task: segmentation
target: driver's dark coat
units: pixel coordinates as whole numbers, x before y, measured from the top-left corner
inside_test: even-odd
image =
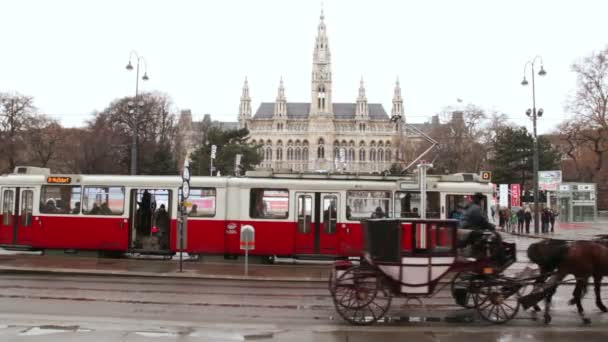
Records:
[[[495,226],[489,222],[485,215],[483,215],[480,205],[475,203],[471,203],[466,209],[464,213],[463,218],[460,224],[460,228],[470,229],[475,230],[495,230]]]

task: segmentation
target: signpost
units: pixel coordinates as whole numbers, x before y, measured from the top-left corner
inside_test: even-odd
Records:
[[[538,171],[539,190],[558,191],[559,185],[562,181],[562,173],[559,169],[554,171]]]
[[[249,225],[244,225],[241,227],[240,242],[240,249],[245,251],[245,275],[248,276],[248,250],[255,250],[255,230],[253,226]]]
[[[509,206],[509,184],[500,184],[499,189],[499,205],[501,208],[505,208]]]
[[[426,208],[427,200],[426,202],[427,182],[427,169],[433,167],[433,164],[428,164],[425,160],[421,160],[418,166],[419,179],[420,197],[420,219],[426,219]],[[420,244],[421,248],[426,248],[426,225],[422,223],[421,227]]]
[[[216,157],[217,146],[216,145],[212,145],[211,148],[210,165],[210,176],[213,176],[213,172],[214,168],[213,166],[213,162]]]
[[[186,247],[187,241],[185,241],[185,236],[187,233],[187,211],[185,203],[189,197],[190,191],[190,181],[191,175],[190,164],[187,158],[184,163],[184,166],[182,174],[182,180],[181,195],[180,208],[179,233],[179,245],[180,255],[179,259],[180,263],[180,272],[184,271],[183,270],[183,252]]]
[[[242,156],[242,154],[236,154],[235,161],[235,171],[234,169],[235,176],[240,176],[240,167]]]
[[[517,207],[521,206],[520,195],[521,193],[520,184],[512,184],[510,185],[511,189],[511,206],[515,206]]]

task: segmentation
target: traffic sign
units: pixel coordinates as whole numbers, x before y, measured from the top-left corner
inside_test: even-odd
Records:
[[[184,180],[182,184],[182,194],[183,200],[187,199],[189,197],[190,191],[190,186],[189,182],[190,181]]]
[[[491,181],[491,175],[492,175],[491,171],[481,171],[481,179],[485,181]]]
[[[215,159],[216,155],[217,147],[216,145],[212,145],[211,148],[211,158],[214,159]]]
[[[182,179],[186,181],[190,181],[191,177],[191,173],[190,169],[189,162],[187,159],[184,163],[184,166],[182,175]]]

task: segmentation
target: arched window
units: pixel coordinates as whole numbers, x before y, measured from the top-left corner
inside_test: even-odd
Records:
[[[318,108],[321,110],[325,110],[326,98],[325,88],[324,85],[320,85],[318,89]]]
[[[319,138],[318,143],[317,158],[320,159],[324,159],[325,157],[324,140],[323,138]]]
[[[355,159],[355,150],[354,148],[350,148],[348,154],[348,160],[350,161],[354,161]]]
[[[383,162],[384,160],[384,153],[383,149],[380,148],[378,151],[377,158],[379,162]]]
[[[371,150],[370,148],[370,158],[369,158],[372,162],[376,161],[376,151],[373,147]]]
[[[338,147],[334,147],[333,159],[335,160],[339,160],[339,149]]]
[[[390,149],[387,149],[386,151],[385,158],[387,162],[391,162],[392,160],[392,153]]]
[[[266,154],[265,158],[267,161],[271,161],[272,159],[272,149],[271,147],[267,147],[266,150]]]
[[[302,158],[304,161],[308,161],[308,148],[306,147],[304,147],[302,153]]]
[[[364,148],[360,148],[359,153],[359,161],[365,161],[366,157],[366,153]]]
[[[301,152],[300,147],[296,147],[295,152],[295,160],[301,160]]]
[[[281,147],[278,147],[276,151],[276,157],[277,161],[282,161],[283,158],[282,149]]]
[[[290,147],[288,147],[287,150],[287,159],[288,161],[293,160],[293,149]]]

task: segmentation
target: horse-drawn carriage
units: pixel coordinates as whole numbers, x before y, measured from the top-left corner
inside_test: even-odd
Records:
[[[458,237],[457,220],[377,219],[363,220],[363,227],[366,249],[358,264],[348,261],[337,262],[329,279],[329,286],[337,312],[348,322],[359,325],[371,324],[384,318],[390,307],[393,297],[415,298],[430,297],[449,284],[456,302],[465,307],[475,308],[484,319],[494,323],[503,323],[513,318],[519,310],[518,291],[521,287],[513,279],[502,276],[502,272],[516,260],[515,244],[503,242],[494,232],[480,233],[470,247],[470,255],[465,256]]]

